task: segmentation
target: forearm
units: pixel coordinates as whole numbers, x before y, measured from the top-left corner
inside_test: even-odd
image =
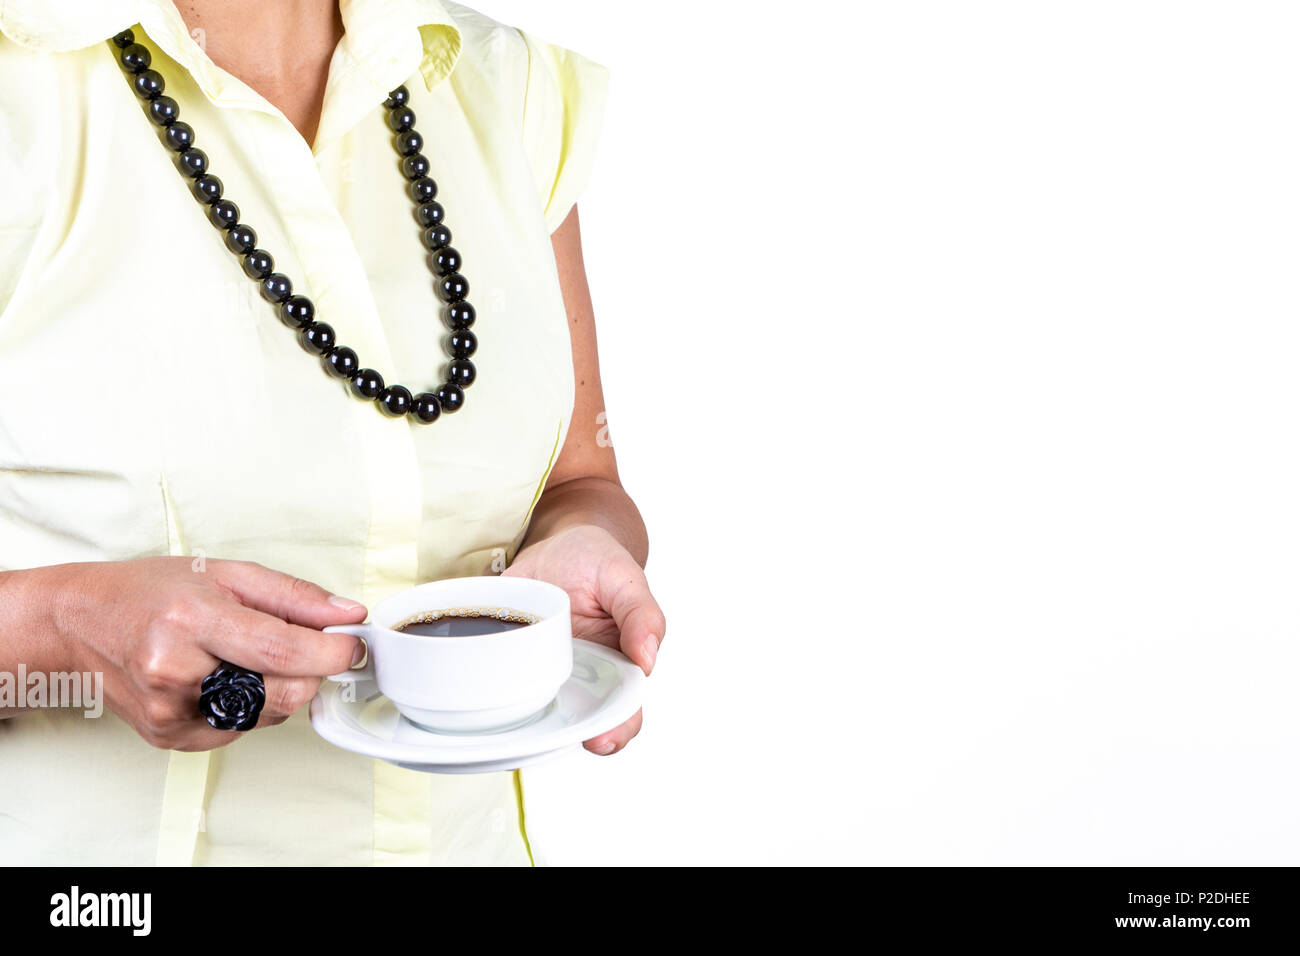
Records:
[[[521,549],[552,536],[568,528],[583,525],[595,525],[607,531],[644,567],[648,554],[648,538],[645,526],[637,507],[625,490],[615,482],[594,476],[569,480],[545,490],[535,509]]]
[[[574,527],[593,526],[603,529],[622,545],[638,564],[644,567],[648,553],[647,531],[638,509],[619,482],[613,448],[609,441],[602,441],[595,425],[606,421],[597,351],[595,321],[583,262],[576,204],[562,225],[552,235],[556,264],[569,320],[573,356],[574,404],[566,439],[547,486],[535,508],[521,550]]]
[[[22,673],[35,674],[66,673],[76,669],[73,661],[58,633],[52,608],[59,599],[67,566],[51,566],[0,572],[0,671],[16,684]],[[13,716],[24,711],[12,706],[0,705],[0,719]]]

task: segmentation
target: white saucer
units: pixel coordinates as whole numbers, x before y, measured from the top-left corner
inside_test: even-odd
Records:
[[[577,638],[573,642],[574,661],[572,674],[549,705],[523,726],[494,734],[441,734],[420,728],[403,717],[372,681],[349,684],[325,682],[309,707],[313,728],[325,740],[348,751],[385,760],[409,769],[439,773],[477,773],[516,769],[551,758],[621,724],[639,710],[644,676],[639,668],[618,651]]]

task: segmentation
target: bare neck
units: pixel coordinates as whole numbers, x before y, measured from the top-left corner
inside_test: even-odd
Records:
[[[336,0],[173,0],[187,27],[204,48],[209,58],[218,66],[247,84],[280,110],[298,130],[308,144],[313,143],[319,122],[330,60],[344,30]]]

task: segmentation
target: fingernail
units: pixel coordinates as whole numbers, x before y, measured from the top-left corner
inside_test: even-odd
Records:
[[[607,741],[594,748],[599,755],[609,755],[613,753],[616,748],[616,744],[612,741]]]
[[[331,595],[328,600],[330,604],[345,610],[354,611],[363,607],[363,605],[349,599],[336,595]]]
[[[645,644],[645,655],[649,665],[652,669],[656,660],[659,643],[658,638],[654,635],[650,635]]]
[[[360,664],[366,655],[367,649],[365,643],[358,638],[352,659],[351,666],[355,667]]]

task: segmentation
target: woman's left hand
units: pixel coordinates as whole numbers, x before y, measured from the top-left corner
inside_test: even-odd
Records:
[[[619,649],[649,676],[665,631],[665,617],[652,595],[640,564],[609,532],[593,524],[567,528],[522,549],[503,575],[539,579],[563,588],[570,596],[573,636]],[[584,742],[585,749],[606,756],[622,749],[641,729],[642,715],[641,710],[617,728]]]

